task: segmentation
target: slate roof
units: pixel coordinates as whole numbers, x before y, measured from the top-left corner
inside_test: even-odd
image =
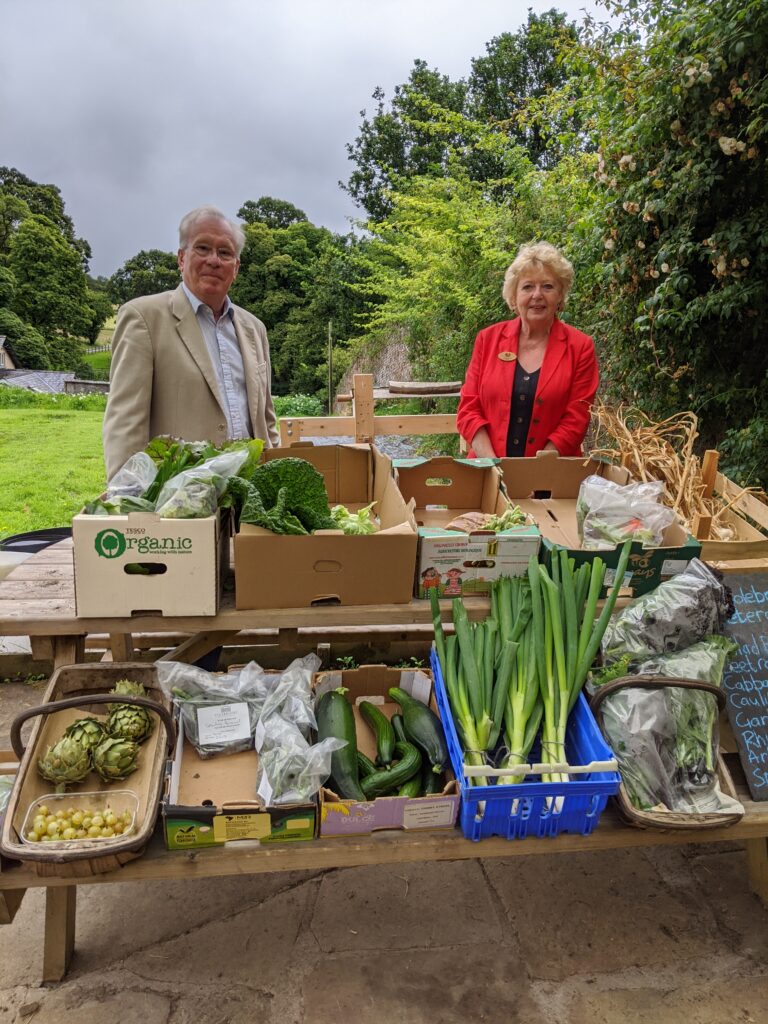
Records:
[[[19,387],[38,393],[63,394],[65,390],[65,381],[75,379],[75,374],[71,372],[18,369],[0,373],[0,385]]]

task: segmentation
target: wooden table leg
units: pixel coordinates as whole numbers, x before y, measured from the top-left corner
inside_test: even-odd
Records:
[[[10,890],[0,891],[0,924],[10,924],[13,920],[26,891],[25,889],[8,889]]]
[[[176,661],[191,664],[215,648],[223,645],[238,634],[241,630],[213,630],[195,634],[187,639],[175,649],[161,656],[157,661]]]
[[[43,978],[43,982],[58,982],[64,977],[68,969],[74,948],[76,909],[76,885],[62,887],[49,887],[46,891]]]
[[[128,662],[133,660],[134,651],[132,634],[114,633],[110,633],[111,660],[115,662]]]
[[[747,851],[750,885],[753,891],[768,908],[768,838],[761,837],[754,839],[750,839],[745,841]]]
[[[85,634],[69,636],[56,636],[52,638],[54,670],[62,666],[77,664],[83,662],[85,658]]]

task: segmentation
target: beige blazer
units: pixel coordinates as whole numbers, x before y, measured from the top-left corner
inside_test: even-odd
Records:
[[[169,435],[187,440],[209,440],[218,445],[228,439],[223,395],[220,391],[208,351],[194,311],[180,285],[176,290],[135,299],[120,307],[113,339],[109,395],[103,425],[103,440],[107,476],[109,480],[132,454],[143,449],[150,439],[158,435]],[[262,322],[242,308],[234,306],[234,324],[243,359],[249,409],[254,436],[263,439],[269,448],[279,445],[279,436],[270,388],[271,370],[267,333]]]

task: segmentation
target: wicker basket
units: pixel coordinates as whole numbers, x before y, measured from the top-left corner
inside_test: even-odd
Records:
[[[668,810],[640,810],[633,805],[623,782],[615,799],[620,817],[627,823],[636,827],[664,831],[679,831],[726,827],[736,823],[743,817],[743,811],[730,813],[690,813]],[[658,689],[669,687],[697,689],[712,694],[717,701],[720,712],[725,708],[725,696],[718,687],[701,681],[652,675],[623,676],[600,687],[591,698],[590,705],[605,736],[601,708],[606,698],[620,690],[627,688]],[[724,760],[718,750],[716,768],[720,788],[727,795],[738,800],[733,781]]]
[[[0,853],[11,859],[31,863],[40,876],[81,877],[110,871],[141,855],[153,831],[161,796],[166,758],[173,748],[175,731],[169,703],[159,686],[154,666],[136,663],[68,665],[54,672],[44,698],[44,703],[17,716],[11,727],[11,743],[21,763],[10,798],[0,836]],[[105,783],[94,773],[67,790],[74,803],[79,793],[130,789],[138,799],[133,829],[125,838],[84,840],[69,843],[32,845],[22,839],[22,828],[28,809],[33,803],[51,792],[53,787],[38,774],[37,761],[49,746],[56,742],[72,722],[87,715],[104,715],[106,706],[116,702],[147,707],[163,722],[141,746],[137,769],[123,782]],[[148,698],[115,696],[108,692],[118,680],[126,677],[144,685]],[[21,740],[21,727],[27,720],[36,718],[26,750]]]

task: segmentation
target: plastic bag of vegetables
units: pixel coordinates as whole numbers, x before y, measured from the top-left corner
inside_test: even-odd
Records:
[[[731,592],[706,564],[697,559],[692,559],[685,571],[663,582],[654,590],[634,599],[610,619],[602,641],[603,660],[609,664],[626,654],[636,661],[689,647],[710,635],[720,633],[734,609]]]
[[[271,714],[264,722],[264,728],[257,731],[257,749],[259,753],[259,770],[257,784],[257,792],[266,805],[300,803],[308,801],[315,795],[330,776],[332,754],[346,745],[345,741],[337,738],[327,738],[315,745],[310,744],[295,723],[278,714]]]
[[[242,448],[221,453],[192,468],[184,470],[166,482],[158,494],[155,511],[162,518],[203,518],[215,514],[219,500],[226,489],[229,480],[239,472],[248,458],[248,449]]]
[[[667,681],[653,677],[626,677],[602,687],[593,699],[592,705],[604,734],[617,758],[624,788],[633,808],[642,812],[667,813],[702,816],[719,816],[734,820],[744,814],[741,804],[721,790],[717,774],[718,733],[717,728],[719,692],[713,686],[681,679]]]
[[[298,728],[308,733],[314,725],[310,684],[312,672],[321,664],[316,655],[310,655],[294,660],[284,672],[268,672],[253,661],[240,670],[227,673],[210,673],[195,666],[172,662],[157,662],[159,685],[179,709],[185,733],[201,758],[253,749],[256,732],[263,713],[292,716]]]
[[[576,509],[578,527],[583,550],[596,550],[612,548],[628,539],[641,543],[645,547],[659,547],[664,531],[676,519],[675,512],[659,503],[664,492],[664,483],[656,481],[622,485],[592,474],[584,480],[580,486]]]

